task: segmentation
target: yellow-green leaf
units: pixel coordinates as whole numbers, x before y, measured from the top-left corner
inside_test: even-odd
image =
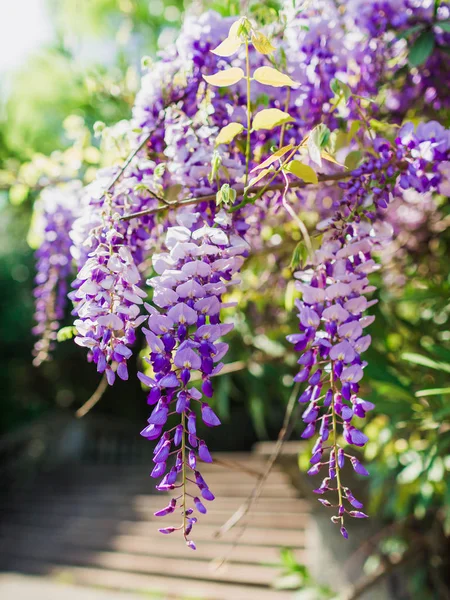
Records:
[[[322,150],[321,154],[322,158],[339,166],[345,166],[337,161],[332,155],[327,152]]]
[[[301,179],[307,183],[311,183],[318,184],[318,178],[316,172],[309,166],[304,164],[297,160],[292,160],[283,168],[288,172],[292,174]]]
[[[345,166],[349,169],[351,170],[356,169],[362,157],[362,155],[361,151],[357,150],[350,152],[347,156],[345,160]]]
[[[241,17],[231,25],[229,32],[229,37],[235,36],[239,37],[243,36],[246,37],[249,35],[251,28],[251,24],[247,17]]]
[[[203,77],[207,83],[214,86],[221,87],[232,85],[238,82],[244,78],[244,72],[241,68],[237,67],[231,67],[231,68],[220,71],[210,76],[203,75]]]
[[[257,176],[251,179],[248,185],[247,189],[253,186],[257,183],[263,178],[270,172],[272,172],[272,170],[268,168],[266,168],[261,170]]]
[[[260,53],[264,55],[271,54],[276,49],[265,35],[259,32],[252,32],[251,39],[253,45],[256,50]]]
[[[234,35],[229,35],[223,42],[212,51],[212,53],[218,56],[223,57],[228,57],[234,54],[240,47],[243,41],[238,37]]]
[[[72,339],[77,333],[77,329],[73,326],[67,326],[58,330],[57,335],[57,341],[59,342],[63,342]]]
[[[359,131],[362,125],[362,121],[356,120],[352,122],[348,133],[348,137],[349,141],[352,141],[355,137],[356,135]]]
[[[295,299],[299,296],[296,287],[296,280],[290,280],[286,286],[285,297],[285,309],[288,311],[292,311],[295,306]]]
[[[11,186],[9,190],[9,197],[11,204],[15,205],[19,205],[23,203],[26,199],[29,192],[29,188],[26,184],[18,183]]]
[[[215,143],[216,145],[223,144],[227,144],[231,142],[235,137],[243,131],[244,127],[241,123],[232,122],[227,125],[221,129],[216,139]]]
[[[251,172],[253,172],[265,168],[269,166],[278,160],[282,157],[293,148],[292,143],[281,148],[265,160],[259,165],[253,168]]]
[[[370,127],[377,132],[384,133],[389,132],[392,128],[399,127],[396,124],[383,122],[373,118],[369,120]]]
[[[265,66],[256,69],[253,76],[254,80],[262,84],[269,85],[275,87],[284,87],[282,86],[296,87],[298,84],[287,75],[271,67]]]
[[[229,34],[228,37],[238,37],[239,29],[242,23],[242,18],[240,18],[232,24],[229,30]]]
[[[252,127],[254,131],[266,129],[269,130],[275,127],[294,121],[294,120],[288,113],[275,108],[271,108],[269,109],[265,109],[256,114],[254,118],[253,117]]]

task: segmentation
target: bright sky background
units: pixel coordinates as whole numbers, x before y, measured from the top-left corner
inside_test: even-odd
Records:
[[[41,45],[51,39],[52,30],[46,10],[46,0],[0,0],[0,73],[4,73],[12,70],[24,63],[29,55]]]

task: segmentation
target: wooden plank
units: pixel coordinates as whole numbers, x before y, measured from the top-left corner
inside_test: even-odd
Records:
[[[68,497],[74,494],[78,495],[93,496],[98,494],[102,496],[115,495],[117,488],[117,481],[114,482],[79,485],[67,488],[66,490],[52,489],[43,488],[41,492],[36,492],[36,501],[58,495],[62,497]],[[206,481],[211,488],[215,495],[223,497],[231,496],[236,497],[247,497],[253,490],[255,486],[255,482],[251,481],[241,481],[236,476],[232,482],[220,481],[213,483],[205,476]],[[269,483],[264,486],[261,495],[262,498],[275,498],[281,496],[288,498],[296,498],[299,494],[289,483]],[[135,486],[128,485],[121,481],[120,485],[122,495],[132,495],[148,493],[150,495],[154,494],[155,481],[144,481]]]
[[[0,597],[3,600],[23,600],[30,597],[34,600],[143,600],[142,595],[125,592],[119,592],[112,590],[103,591],[96,588],[91,588],[70,585],[60,582],[34,576],[14,574],[0,574]]]
[[[32,526],[51,529],[60,528],[68,535],[81,532],[87,535],[95,535],[102,531],[127,535],[143,536],[149,539],[156,537],[158,545],[164,543],[162,538],[158,531],[158,522],[149,522],[117,521],[113,519],[94,519],[87,517],[72,518],[68,519],[49,516],[35,519],[32,514],[19,514],[14,520],[15,525]],[[285,530],[274,528],[259,528],[249,525],[240,539],[240,543],[270,546],[282,546],[303,547],[305,533],[301,530]],[[200,522],[195,525],[193,538],[197,540],[211,540],[217,530],[217,526]],[[232,530],[228,535],[233,540],[234,533]],[[0,531],[4,529],[0,525]]]
[[[61,518],[65,517],[70,519],[82,517],[95,518],[105,518],[105,507],[94,504],[92,500],[81,504],[75,504],[68,502],[55,502],[51,504],[34,504],[33,509],[33,515],[35,519],[49,516]],[[248,519],[252,526],[286,529],[303,528],[308,520],[310,514],[302,512],[287,512],[279,513],[274,505],[274,512],[250,512]],[[159,506],[145,506],[141,508],[133,508],[128,505],[114,507],[107,512],[107,517],[116,520],[123,520],[140,522],[144,521],[163,522],[158,518],[154,516],[154,512],[168,501],[165,497],[161,497]],[[201,517],[207,520],[207,524],[223,525],[232,515],[234,511],[216,508],[215,501],[207,505],[208,512],[206,517]],[[2,508],[13,518],[24,513],[27,505],[8,504]]]
[[[182,577],[188,579],[197,579],[220,582],[228,582],[261,586],[269,586],[280,572],[279,568],[252,564],[228,563],[219,567],[210,560],[193,559],[189,558],[193,551],[186,548],[186,555],[182,558],[137,555],[117,552],[99,551],[90,551],[85,549],[62,547],[57,544],[48,544],[38,547],[29,545],[21,548],[13,547],[8,550],[12,565],[14,566],[14,558],[22,558],[67,564],[75,566],[87,566],[113,570],[152,575],[158,575],[162,573],[170,573],[172,577]]]
[[[164,537],[164,543],[160,544],[149,543],[148,539],[144,537],[121,535],[112,536],[106,534],[93,536],[80,535],[67,537],[62,535],[59,531],[49,533],[48,531],[29,527],[23,528],[10,525],[4,536],[0,536],[0,551],[7,552],[13,544],[19,548],[27,547],[31,544],[37,547],[49,542],[58,544],[62,547],[75,547],[87,550],[108,550],[138,555],[183,558],[187,555],[195,559],[207,559],[213,561],[219,561],[225,558],[230,562],[237,562],[249,564],[257,564],[276,565],[280,564],[280,548],[250,545],[238,545],[234,547],[230,542],[223,543],[218,541],[202,541],[197,547],[195,553],[188,550],[177,535]],[[304,563],[306,558],[304,550],[294,548],[293,552],[296,560],[300,563]]]
[[[33,505],[42,503],[48,505],[70,502],[75,505],[86,503],[104,507],[104,511],[108,511],[113,507],[128,505],[138,510],[156,510],[160,508],[166,496],[160,493],[139,494],[131,494],[116,491],[116,493],[105,492],[94,494],[72,494],[65,496],[48,494],[44,496],[33,493]],[[305,513],[310,512],[310,504],[302,498],[286,498],[282,496],[278,498],[259,498],[252,508],[252,512],[270,512],[276,510],[281,513],[288,512],[298,512]],[[228,510],[232,512],[240,507],[247,497],[238,496],[217,496],[214,502],[209,505],[221,510]],[[0,505],[0,510],[7,507],[11,502],[28,510],[29,506],[29,494],[27,498],[18,499],[14,498]]]
[[[185,598],[195,598],[199,600],[291,600],[292,596],[291,592],[252,586],[190,580],[167,576],[153,576],[131,573],[124,573],[112,570],[84,567],[75,567],[71,565],[60,565],[44,561],[22,560],[17,563],[15,570],[21,572],[45,574],[50,577],[69,580],[74,584],[111,589],[118,591],[130,591],[151,594],[161,594],[166,599],[174,597],[178,600]]]

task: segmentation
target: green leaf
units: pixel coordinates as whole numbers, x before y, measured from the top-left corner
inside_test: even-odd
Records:
[[[304,267],[308,258],[308,251],[306,245],[302,239],[296,246],[293,252],[292,259],[291,257],[290,267],[293,271]]]
[[[413,26],[401,32],[397,35],[398,39],[405,39],[416,33],[424,29],[424,24],[419,24],[414,26]]]
[[[342,167],[345,166],[337,161],[334,156],[333,156],[329,153],[323,150],[322,149],[321,156],[321,157],[330,162],[332,162],[332,163]]]
[[[221,167],[222,163],[222,158],[220,154],[217,150],[214,150],[211,159],[211,170],[208,176],[208,179],[210,183],[212,183],[218,175],[220,167]]]
[[[26,184],[18,183],[11,186],[9,190],[9,195],[10,203],[16,206],[21,204],[25,201],[28,196],[29,188]]]
[[[310,157],[314,162],[320,166],[322,166],[322,151],[326,146],[330,139],[331,133],[328,127],[322,124],[320,124],[312,130],[308,137],[307,144],[308,152]]]
[[[340,94],[344,97],[346,101],[351,97],[352,93],[350,88],[347,84],[343,82],[338,79],[334,78],[330,83],[330,87],[334,94],[339,96]]]
[[[405,484],[414,482],[419,477],[423,470],[423,466],[422,461],[418,455],[417,455],[397,476],[397,481],[401,484]]]
[[[304,164],[297,160],[291,160],[284,168],[285,171],[292,174],[301,179],[307,183],[311,183],[318,184],[318,178],[316,172],[309,166]]]
[[[257,131],[265,129],[270,130],[278,126],[294,121],[294,120],[288,113],[275,108],[270,108],[268,109],[264,109],[256,114],[253,119],[252,126],[253,130]]]
[[[435,45],[435,40],[433,32],[428,30],[421,33],[411,48],[409,53],[408,60],[410,66],[417,67],[421,65],[430,57],[433,52]]]
[[[331,101],[331,105],[336,108],[340,103],[344,99],[346,104],[352,95],[352,92],[349,86],[345,83],[335,78],[330,82],[330,87],[334,94],[334,98]]]
[[[250,412],[252,420],[253,425],[258,437],[263,438],[267,437],[267,432],[264,415],[264,403],[260,395],[256,396],[257,395],[250,397]]]
[[[292,143],[281,148],[275,152],[271,156],[266,159],[259,165],[253,168],[251,172],[254,172],[268,167],[281,158],[288,152],[293,149]]]
[[[391,123],[380,121],[373,118],[369,120],[369,124],[372,129],[377,132],[380,133],[384,134],[392,129],[392,127],[396,126]]]
[[[75,327],[73,326],[68,326],[61,328],[57,333],[57,341],[60,342],[66,341],[71,339],[76,335],[77,331]]]
[[[261,54],[265,55],[273,53],[276,49],[265,35],[260,32],[256,32],[252,31],[251,38],[252,43],[256,51]]]
[[[422,397],[439,395],[443,395],[450,394],[450,387],[446,388],[439,388],[427,389],[421,390],[416,392],[416,397]]]
[[[448,21],[438,21],[434,24],[443,30],[445,32],[450,32],[450,20],[446,20]]]
[[[295,300],[298,295],[296,289],[294,280],[290,280],[287,284],[285,294],[284,304],[286,311],[293,311],[295,304]]]
[[[403,353],[401,356],[402,359],[412,363],[416,364],[433,369],[450,373],[450,364],[436,361],[428,357],[419,354],[413,353]]]
[[[363,124],[360,120],[353,120],[351,124],[349,129],[348,136],[349,141],[352,141],[361,128]]]
[[[223,184],[221,188],[216,195],[216,206],[227,205],[231,205],[235,202],[236,198],[236,191],[232,188],[231,188],[229,184]]]
[[[297,560],[296,560],[294,555],[292,549],[288,548],[282,548],[280,551],[280,555],[282,563],[287,569],[294,569],[297,565]]]
[[[247,189],[254,186],[255,185],[269,173],[274,171],[273,170],[269,168],[264,168],[260,170],[260,171],[257,175],[250,180],[248,184]]]
[[[347,156],[345,160],[345,166],[349,169],[351,170],[356,169],[361,160],[362,156],[362,155],[361,151],[357,150],[350,152]]]

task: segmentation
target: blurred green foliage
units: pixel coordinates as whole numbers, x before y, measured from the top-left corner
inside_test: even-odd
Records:
[[[105,155],[111,160],[111,151],[119,161],[124,150],[108,147],[107,135],[100,154],[99,141],[91,135],[96,120],[112,125],[129,116],[139,83],[141,55],[155,55],[159,48],[158,41],[165,45],[164,33],[177,31],[183,14],[183,2],[179,0],[160,1],[124,0],[48,0],[54,31],[54,42],[38,50],[12,76],[7,95],[0,97],[0,310],[1,354],[0,381],[3,408],[0,420],[0,434],[55,406],[66,407],[84,402],[96,387],[97,377],[74,344],[61,345],[58,359],[40,369],[32,368],[30,360],[32,347],[34,258],[27,239],[34,245],[33,227],[29,236],[33,204],[39,193],[38,181],[79,178],[85,182],[90,181]],[[124,405],[121,396],[124,390],[119,389],[107,395],[108,409],[130,419],[136,418],[142,408],[138,403]],[[141,393],[137,383],[134,392]]]

